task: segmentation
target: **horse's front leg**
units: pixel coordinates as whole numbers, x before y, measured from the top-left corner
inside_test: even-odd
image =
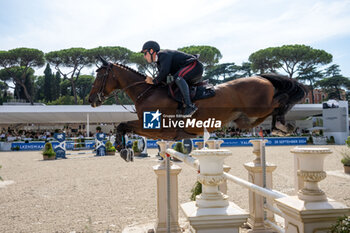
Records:
[[[126,148],[126,145],[127,141],[125,135],[128,133],[137,131],[139,123],[141,121],[137,120],[135,121],[131,121],[120,123],[117,127],[115,146],[116,150],[120,153],[120,155],[126,162],[133,161],[133,159],[134,154],[131,148]]]
[[[126,140],[125,135],[133,131],[133,127],[132,126],[129,122],[123,122],[119,124],[116,129],[116,135],[115,146],[119,153],[122,149],[126,149]]]

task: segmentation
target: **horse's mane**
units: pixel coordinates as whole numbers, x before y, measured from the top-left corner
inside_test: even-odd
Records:
[[[120,63],[115,63],[113,64],[123,69],[125,69],[129,71],[131,71],[145,78],[146,78],[146,75],[141,73],[141,72],[138,71],[130,67]]]

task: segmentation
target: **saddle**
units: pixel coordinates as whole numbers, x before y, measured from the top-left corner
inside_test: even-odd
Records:
[[[189,83],[189,88],[191,100],[194,101],[202,99],[204,99],[215,96],[215,92],[214,85],[210,84],[208,80],[206,80],[190,85]],[[169,84],[168,85],[168,95],[173,99],[178,102],[178,103],[183,104],[183,98],[181,93],[179,89],[176,84],[173,82]]]

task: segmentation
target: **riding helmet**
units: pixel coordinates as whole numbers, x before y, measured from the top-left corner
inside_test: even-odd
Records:
[[[143,52],[143,51],[152,49],[156,52],[159,52],[160,51],[160,47],[158,43],[154,41],[147,41],[143,46],[141,52]]]

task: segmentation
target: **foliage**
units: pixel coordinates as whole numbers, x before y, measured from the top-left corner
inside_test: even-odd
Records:
[[[76,90],[79,97],[83,102],[83,104],[86,104],[87,102],[87,98],[90,92],[95,79],[93,76],[89,75],[81,75],[79,79],[77,80],[76,85]]]
[[[4,102],[6,102],[10,97],[9,95],[8,97],[8,92],[9,86],[5,81],[1,81],[1,76],[0,78],[0,105]],[[1,69],[0,71],[1,73]]]
[[[85,67],[91,65],[93,59],[90,54],[89,51],[83,48],[71,48],[69,49],[65,49],[57,51],[53,51],[46,54],[45,57],[48,62],[55,67],[58,72],[62,75],[64,79],[69,79],[71,85],[74,98],[74,103],[78,105],[78,101],[76,89],[76,83],[80,75],[81,70]],[[68,72],[64,73],[63,69]]]
[[[47,142],[44,147],[44,149],[42,153],[42,154],[47,156],[50,157],[55,156],[56,154],[53,149],[52,144],[49,142]]]
[[[222,57],[222,56],[221,52],[217,48],[210,46],[195,46],[193,45],[191,46],[180,48],[178,50],[186,53],[195,55],[198,54],[200,55],[199,60],[200,61],[205,65],[203,66],[209,67],[214,65],[217,64]]]
[[[14,147],[11,147],[11,150],[14,151],[19,151],[20,149],[20,147],[18,145]]]
[[[87,53],[89,56],[92,62],[96,64],[100,62],[100,60],[97,56],[101,56],[106,60],[113,63],[118,63],[125,64],[130,63],[130,59],[133,53],[133,52],[126,48],[118,46],[109,46],[103,47],[99,46],[101,47],[94,48],[87,51]]]
[[[330,144],[335,144],[335,141],[334,136],[330,136],[329,140],[327,137],[327,143]]]
[[[54,91],[55,85],[55,81],[54,76],[52,72],[49,64],[47,64],[45,69],[44,72],[44,85],[43,87],[44,97],[46,101],[52,101],[55,99],[56,99],[52,94]]]
[[[311,92],[312,96],[312,102],[310,103],[315,103],[314,94],[314,90],[318,85],[318,80],[319,80],[324,77],[321,71],[317,70],[316,66],[310,66],[308,67],[302,67],[299,69],[299,73],[297,77],[296,77],[297,79],[305,82],[306,80],[308,83],[308,88]]]
[[[222,63],[224,64],[219,64],[211,66],[212,67],[207,68],[206,74],[204,78],[205,79],[207,79],[208,78],[212,84],[217,84],[222,83],[239,77],[241,77],[236,74],[240,69],[240,67],[236,65],[234,64],[236,63]]]
[[[176,142],[175,147],[174,145],[174,150],[179,152],[182,153],[187,154],[187,152],[182,142]]]
[[[34,94],[34,78],[35,80],[34,73],[35,71],[31,68],[30,68],[14,66],[9,68],[0,70],[0,79],[6,81],[12,81],[14,85],[14,96],[19,99],[27,99],[30,103],[30,98],[32,98],[33,100]]]
[[[341,159],[341,163],[342,162],[344,166],[350,166],[350,155],[348,154],[343,154],[343,158]]]
[[[300,68],[305,68],[313,66],[324,65],[330,63],[332,60],[332,55],[328,53],[323,50],[315,49],[309,46],[295,44],[297,45],[284,45],[280,47],[272,47],[260,50],[254,53],[249,56],[249,60],[252,64],[252,69],[255,71],[260,71],[260,73],[271,72],[275,72],[280,69],[284,70],[288,74],[291,79],[293,76]]]
[[[156,77],[158,69],[157,68],[156,64],[152,63],[148,63],[144,58],[144,55],[141,53],[133,53],[130,59],[132,63],[136,64],[138,71],[152,77]]]
[[[136,153],[141,152],[139,148],[138,147],[138,142],[136,139],[134,142],[133,140],[132,150]]]
[[[33,105],[33,93],[30,93],[27,88],[28,82],[28,72],[30,72],[30,68],[41,67],[45,64],[44,59],[44,53],[38,49],[24,48],[18,48],[7,51],[0,51],[0,67],[3,67],[8,73],[10,78],[14,84],[19,86],[23,88],[23,92],[27,100]],[[20,74],[16,74],[12,72],[11,68],[16,67],[21,69]]]
[[[330,232],[333,233],[350,233],[350,217],[348,216],[344,216],[339,218],[338,219],[336,223],[337,224],[332,225],[331,228]]]
[[[345,142],[348,148],[349,146],[350,148],[350,136],[348,136],[346,141]]]
[[[107,153],[108,152],[115,152],[116,150],[111,141],[107,141],[105,145]]]
[[[341,159],[341,163],[342,162],[344,166],[350,166],[350,155],[349,151],[350,147],[350,136],[348,136],[346,141],[345,142],[347,146],[347,151],[346,149],[343,153],[342,151],[343,158]]]
[[[196,196],[202,193],[202,184],[198,181],[196,181],[196,182],[191,190],[191,195],[190,199],[191,201],[195,201],[196,200]]]
[[[307,140],[308,145],[309,144],[313,144],[313,139],[311,135],[310,135]]]
[[[342,88],[346,88],[350,87],[350,80],[346,77],[345,77],[340,74],[340,70],[338,65],[333,64],[333,65],[327,68],[325,72],[325,76],[327,77],[317,82],[317,86],[318,85],[323,88],[323,90],[327,93],[330,98],[332,98],[340,100],[341,98],[341,94]]]
[[[75,104],[74,97],[75,96],[71,96],[65,95],[66,96],[62,96],[55,100],[47,103],[49,105],[73,105]],[[77,104],[81,104],[80,105],[84,102],[78,98],[78,100]]]
[[[274,54],[274,48],[267,48],[265,49],[259,50],[250,55],[248,59],[251,62],[253,71],[261,73],[266,73],[271,72],[275,73],[277,69],[281,68],[282,65],[280,63],[278,59]]]

